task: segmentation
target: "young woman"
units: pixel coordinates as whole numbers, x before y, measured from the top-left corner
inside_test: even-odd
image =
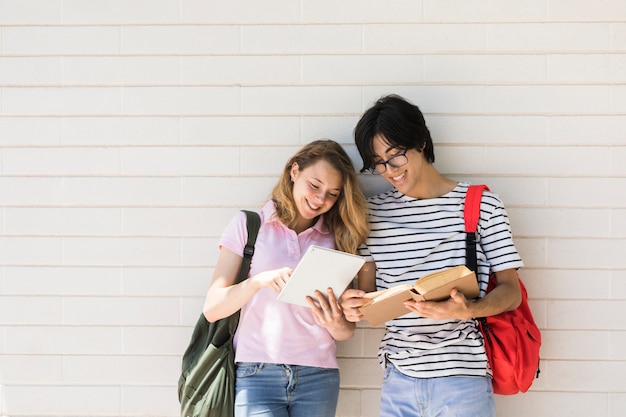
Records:
[[[204,314],[209,321],[214,321],[241,309],[240,321],[235,337],[237,375],[236,384],[236,416],[307,417],[334,417],[338,400],[339,376],[335,340],[348,340],[354,334],[355,324],[346,320],[331,289],[321,288],[308,298],[309,308],[277,301],[276,296],[309,246],[316,245],[354,253],[367,236],[368,229],[365,217],[365,199],[359,187],[352,162],[340,145],[330,140],[320,140],[307,144],[287,162],[271,198],[260,211],[261,225],[248,279],[234,286],[247,236],[244,213],[237,213],[221,236],[219,257],[204,305]]]

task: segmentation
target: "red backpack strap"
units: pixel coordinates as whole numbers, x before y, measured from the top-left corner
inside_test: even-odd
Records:
[[[478,185],[470,185],[468,188],[465,199],[464,211],[465,231],[468,232],[476,232],[479,218],[480,216],[480,204],[483,190],[489,190],[488,186],[484,184]]]
[[[466,266],[472,271],[477,272],[477,262],[476,247],[478,238],[477,233],[477,227],[480,214],[480,204],[483,190],[489,190],[487,185],[482,184],[480,185],[470,185],[468,188],[465,199],[464,210],[464,217],[466,237]]]

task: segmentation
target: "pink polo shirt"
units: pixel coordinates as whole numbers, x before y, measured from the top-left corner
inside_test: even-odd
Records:
[[[242,308],[239,325],[235,336],[236,362],[259,362],[311,366],[327,368],[338,368],[335,341],[325,328],[318,326],[315,322],[310,308],[276,301],[277,293],[270,289],[265,288],[258,291]],[[298,235],[275,218],[275,205],[270,201],[260,210],[261,224],[250,269],[250,276],[266,271],[286,267],[294,268],[309,246],[316,245],[335,249],[334,237],[329,232],[322,217],[310,228]],[[247,236],[245,214],[240,212],[231,221],[225,230],[219,242],[220,248],[225,247],[243,256],[243,249]]]

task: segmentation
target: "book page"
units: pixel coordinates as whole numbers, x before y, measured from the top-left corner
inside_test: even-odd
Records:
[[[465,266],[458,266],[429,274],[424,276],[416,281],[414,285],[416,292],[413,297],[416,300],[440,301],[449,298],[451,290],[454,288],[458,291],[464,294],[466,298],[473,299],[479,295],[479,289],[477,280],[475,274]]]
[[[407,284],[403,284],[390,288],[386,289],[368,293],[364,294],[364,298],[370,299],[372,300],[365,305],[367,305],[379,302],[387,298],[391,297],[400,292],[404,292],[408,290],[410,291],[412,287]]]
[[[427,274],[416,280],[414,287],[418,293],[423,295],[431,291],[467,275],[472,274],[472,271],[462,264],[461,266],[453,267]]]

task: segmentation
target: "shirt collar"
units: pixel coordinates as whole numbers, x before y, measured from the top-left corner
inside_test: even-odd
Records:
[[[261,210],[263,221],[265,223],[277,222],[286,227],[286,226],[279,221],[276,214],[276,210],[274,202],[270,199],[263,207]],[[325,235],[330,234],[330,232],[325,222],[323,214],[318,219],[311,229],[316,231],[321,234]]]

